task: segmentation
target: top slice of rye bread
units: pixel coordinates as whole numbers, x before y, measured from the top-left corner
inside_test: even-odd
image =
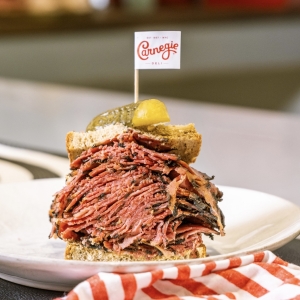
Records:
[[[176,154],[184,161],[189,164],[194,162],[199,154],[203,137],[196,131],[194,124],[190,123],[185,125],[160,125],[139,127],[139,129],[132,129],[159,140],[163,143],[171,146],[172,150],[169,152]],[[109,140],[127,131],[130,128],[120,124],[111,124],[102,128],[101,130],[84,132],[68,132],[66,136],[66,146],[70,162],[77,158],[82,152],[90,148],[98,145],[105,141]]]

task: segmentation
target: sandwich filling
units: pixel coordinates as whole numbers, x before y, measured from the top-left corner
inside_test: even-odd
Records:
[[[177,155],[168,153],[171,149],[167,145],[134,130],[130,130],[85,151],[70,164],[71,171],[65,187],[55,194],[49,214],[52,225],[51,237],[58,237],[66,241],[78,243],[83,246],[107,252],[120,253],[126,252],[137,258],[141,256],[148,260],[157,259],[160,255],[167,259],[176,256],[182,258],[195,258],[200,257],[199,250],[203,246],[202,233],[211,237],[215,234],[224,236],[224,218],[222,212],[218,206],[218,202],[222,200],[222,192],[210,181],[214,178],[196,170],[180,159]]]

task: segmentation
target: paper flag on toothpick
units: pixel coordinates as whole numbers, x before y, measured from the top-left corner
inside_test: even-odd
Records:
[[[135,32],[135,69],[180,69],[180,61],[181,39],[181,31],[154,31],[152,32]]]
[[[135,32],[135,57],[134,94],[135,102],[138,101],[139,69],[180,69],[181,36],[181,31],[152,31],[150,32]]]

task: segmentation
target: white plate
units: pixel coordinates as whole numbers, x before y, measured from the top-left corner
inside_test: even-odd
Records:
[[[20,148],[0,144],[0,183],[21,182],[28,181],[33,179],[32,169],[40,167],[41,171],[36,173],[40,174],[42,170],[42,175],[50,175],[52,172],[58,176],[53,176],[50,177],[55,177],[59,176],[64,177],[69,171],[69,159],[46,153]],[[31,166],[31,170],[26,168],[26,164],[27,165]],[[44,172],[49,171],[46,173]]]
[[[32,173],[25,168],[17,164],[11,162],[5,161],[0,159],[0,183],[12,182],[21,181],[26,181],[34,179]]]
[[[193,264],[213,259],[220,259],[266,249],[275,250],[300,234],[300,208],[289,202],[278,197],[255,191],[223,186],[219,187],[224,193],[224,200],[220,205],[226,217],[226,237],[215,237],[214,241],[205,239],[210,257],[203,259],[197,259],[181,261],[151,262],[91,262],[69,261],[63,259],[65,244],[60,240],[48,240],[51,225],[48,220],[48,210],[54,193],[64,186],[64,179],[44,179],[19,183],[8,183],[0,185],[0,274],[1,278],[24,285],[40,288],[64,291],[72,289],[75,285],[100,271],[107,272],[138,272],[173,266],[177,264]]]

